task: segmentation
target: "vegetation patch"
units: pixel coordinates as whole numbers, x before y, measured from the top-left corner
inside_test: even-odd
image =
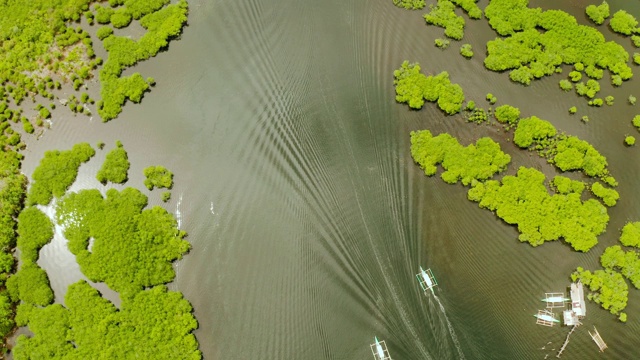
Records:
[[[116,141],[116,148],[111,151],[107,154],[106,159],[101,168],[97,174],[97,180],[104,184],[111,182],[119,184],[122,184],[126,182],[128,178],[127,174],[130,167],[130,163],[128,159],[128,155],[120,141]]]
[[[425,101],[437,102],[440,109],[446,113],[451,115],[461,111],[464,100],[464,94],[460,85],[451,83],[448,72],[442,72],[435,76],[426,76],[420,72],[421,69],[418,63],[411,64],[407,61],[404,61],[401,67],[394,71],[394,83],[396,87],[396,101],[400,103],[407,103],[412,109],[421,109]]]
[[[38,260],[39,254],[39,250],[45,245],[50,242],[54,235],[53,226],[48,216],[36,207],[29,207],[22,211],[18,218],[18,236],[17,246],[20,251],[21,261],[24,262],[34,263]]]
[[[133,297],[123,298],[120,309],[101,296],[99,292],[83,280],[70,286],[65,296],[65,307],[57,304],[41,308],[28,304],[21,304],[18,309],[17,323],[20,327],[28,325],[34,336],[19,335],[13,350],[15,359],[35,359],[42,358],[42,354],[55,354],[56,358],[73,359],[90,359],[95,358],[118,359],[127,359],[133,356],[150,359],[158,358],[159,354],[164,358],[197,360],[203,358],[192,331],[197,328],[197,322],[192,313],[192,308],[188,301],[179,293],[170,291],[164,286],[158,286],[136,293]]]
[[[186,233],[177,229],[177,224],[172,215],[159,206],[142,210],[147,204],[147,198],[138,189],[127,188],[120,192],[114,189],[108,190],[105,199],[96,188],[66,195],[57,205],[55,220],[65,228],[64,235],[69,240],[68,247],[75,256],[82,271],[92,282],[104,282],[112,289],[121,293],[121,296],[127,296],[147,287],[163,284],[172,280],[175,275],[171,262],[181,258],[190,248],[189,243],[183,239]],[[90,238],[93,242],[92,250],[88,250]]]
[[[33,181],[30,188],[27,203],[30,205],[38,204],[47,206],[53,197],[61,197],[76,179],[79,167],[82,163],[86,162],[95,155],[95,150],[87,143],[80,143],[73,146],[72,150],[64,151],[47,151],[32,176]]]
[[[612,17],[609,23],[612,30],[617,33],[629,36],[637,32],[638,22],[635,17],[624,10],[618,10]]]
[[[604,0],[600,5],[596,6],[597,5],[588,5],[586,8],[586,14],[595,24],[600,25],[610,16],[610,11],[608,3]]]
[[[510,77],[514,81],[527,85],[531,80],[554,74],[561,64],[575,64],[580,63],[587,75],[596,78],[601,78],[603,69],[609,70],[612,75],[619,77],[620,81],[630,79],[633,75],[631,69],[627,64],[629,55],[622,46],[612,41],[606,42],[603,35],[597,30],[588,26],[579,25],[574,17],[562,11],[556,10],[543,11],[539,8],[528,8],[528,0],[492,0],[486,8],[485,13],[491,27],[500,35],[507,38],[498,38],[487,43],[488,55],[484,63],[486,68],[493,71],[502,71],[511,70]]]
[[[469,185],[478,180],[485,180],[506,169],[511,159],[509,155],[502,152],[499,145],[489,138],[485,137],[477,140],[476,144],[464,147],[453,137],[448,134],[444,133],[434,137],[429,130],[411,132],[411,154],[414,160],[424,171],[427,176],[433,176],[437,170],[437,165],[441,164],[445,171],[441,174],[441,178],[450,185],[461,181],[463,185]]]
[[[581,201],[581,193],[573,192],[565,194],[559,194],[549,195],[544,183],[546,178],[540,171],[530,168],[520,167],[516,176],[506,176],[500,181],[490,180],[483,183],[479,182],[468,191],[468,199],[479,203],[479,207],[493,211],[497,216],[509,224],[517,225],[520,234],[519,240],[535,246],[541,245],[546,241],[552,241],[562,238],[575,250],[585,252],[597,244],[597,236],[604,232],[609,219],[606,208],[596,200],[592,199]]]
[[[155,12],[145,13],[147,11],[152,11],[152,7],[139,11],[142,16],[139,21],[140,25],[148,31],[137,41],[127,37],[111,35],[104,38],[103,44],[109,55],[103,67],[100,71],[101,92],[102,100],[98,102],[98,111],[104,122],[113,119],[120,113],[124,102],[128,99],[136,103],[140,102],[145,91],[149,88],[150,84],[137,72],[129,76],[123,77],[121,75],[124,69],[156,55],[161,49],[167,46],[170,39],[179,35],[187,19],[188,6],[185,0],[181,0],[174,4],[171,4]],[[124,8],[132,6],[135,2],[127,1]]]
[[[173,173],[169,171],[169,170],[162,166],[151,166],[144,169],[144,174],[146,178],[144,184],[149,190],[153,190],[154,187],[171,189],[173,182]]]
[[[595,182],[591,187],[591,192],[597,197],[601,199],[605,205],[610,207],[615,206],[619,197],[619,193],[615,189],[611,189],[604,187],[600,182]]]
[[[394,5],[409,10],[416,10],[424,8],[425,4],[425,0],[393,0]]]

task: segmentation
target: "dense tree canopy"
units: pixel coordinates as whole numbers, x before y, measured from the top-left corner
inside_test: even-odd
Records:
[[[55,358],[66,359],[124,359],[133,358],[154,359],[159,357],[170,359],[201,359],[202,355],[192,331],[198,326],[192,314],[192,307],[179,293],[168,291],[166,287],[160,286],[138,292],[133,297],[123,299],[119,310],[86,282],[81,281],[70,286],[65,297],[65,307],[59,304],[39,308],[26,304],[20,305],[17,320],[19,325],[28,325],[34,335],[30,337],[23,335],[18,337],[14,351],[14,359],[46,359],[55,353]]]
[[[629,80],[633,75],[631,69],[627,64],[629,55],[622,46],[612,41],[606,42],[603,35],[597,30],[588,26],[579,25],[574,17],[562,11],[556,10],[543,11],[539,8],[528,8],[528,0],[492,0],[485,10],[485,15],[493,29],[506,38],[498,38],[487,43],[488,56],[485,60],[486,68],[495,71],[511,70],[510,79],[527,85],[531,80],[554,74],[561,64],[582,64],[588,76],[598,79],[602,77],[602,70],[607,69],[622,80]]]
[[[144,210],[148,199],[138,189],[127,188],[120,192],[114,189],[108,189],[106,199],[95,189],[68,194],[58,203],[56,211],[56,221],[65,227],[64,235],[68,240],[69,250],[74,254],[83,273],[91,280],[97,282],[104,282],[112,289],[126,295],[134,293],[142,288],[166,283],[172,280],[175,275],[172,265],[173,261],[181,258],[190,248],[189,242],[183,240],[185,233],[177,229],[177,224],[172,215],[159,206]],[[93,239],[93,247],[89,250],[89,239]]]
[[[444,34],[448,37],[457,40],[461,40],[464,35],[465,19],[455,14],[455,6],[451,1],[445,0],[438,0],[437,5],[432,7],[430,12],[424,15],[425,20],[429,24],[438,26],[444,28],[445,30]]]
[[[171,189],[173,185],[173,173],[169,171],[169,170],[162,166],[151,166],[144,169],[144,174],[146,178],[144,184],[149,190],[153,190],[154,187]]]
[[[620,241],[623,245],[633,247],[640,248],[640,222],[629,222],[622,228],[622,232],[620,237]]]
[[[596,182],[591,186],[591,190],[594,195],[601,199],[605,205],[610,207],[616,204],[619,197],[619,193],[615,190],[604,187],[601,183]]]
[[[619,10],[613,15],[609,23],[612,30],[618,33],[625,35],[631,35],[637,31],[638,22],[635,17],[624,10]]]
[[[500,181],[489,180],[483,183],[476,183],[468,192],[468,199],[478,202],[480,207],[489,209],[506,222],[517,226],[520,233],[519,240],[537,246],[545,242],[562,238],[576,250],[586,252],[598,243],[597,236],[604,232],[609,219],[606,208],[597,201],[592,199],[581,201],[581,193],[573,192],[566,194],[559,194],[549,195],[544,183],[545,175],[539,171],[531,168],[520,167],[516,176],[506,176]]]
[[[48,216],[36,207],[29,207],[22,211],[18,218],[18,236],[17,246],[20,251],[21,261],[35,263],[39,256],[37,252],[52,239],[54,234],[53,229],[53,225]]]
[[[435,174],[439,163],[446,170],[440,175],[444,181],[451,184],[461,181],[463,185],[469,185],[474,181],[488,179],[505,169],[511,159],[509,155],[502,152],[499,145],[489,138],[481,138],[474,144],[464,147],[453,137],[445,133],[434,137],[429,130],[411,132],[411,153],[414,160],[424,170],[426,175],[431,176]]]
[[[107,154],[106,159],[101,168],[97,174],[97,180],[106,185],[108,181],[119,184],[123,184],[127,181],[128,177],[127,173],[129,169],[130,165],[127,154],[121,142],[117,140],[116,144],[116,148],[111,151]]]
[[[100,73],[100,80],[102,84],[101,93],[102,99],[98,104],[98,111],[104,122],[110,120],[119,114],[124,103],[128,99],[136,103],[141,101],[143,93],[149,88],[148,82],[137,72],[129,76],[121,76],[124,69],[156,55],[161,49],[167,46],[170,39],[179,35],[187,19],[188,6],[185,0],[180,0],[176,3],[169,5],[153,12],[149,12],[163,2],[154,1],[150,2],[139,2],[143,5],[139,5],[134,1],[127,1],[125,7],[137,6],[136,11],[140,12],[140,25],[148,31],[139,40],[135,41],[128,37],[111,35],[104,38],[103,44],[109,55]],[[154,6],[146,7],[149,3]]]
[[[518,121],[516,131],[515,129],[513,140],[516,145],[522,148],[527,148],[537,144],[544,144],[546,140],[555,136],[557,132],[555,127],[548,121],[540,119],[535,116],[530,116],[532,117],[522,119]]]
[[[80,143],[73,146],[72,150],[62,151],[55,150],[45,152],[45,156],[35,170],[32,176],[33,181],[30,188],[27,200],[28,204],[34,204],[47,205],[51,201],[52,197],[61,197],[76,179],[79,167],[82,163],[86,162],[95,155],[95,150],[87,143]]]
[[[404,61],[401,67],[394,71],[394,83],[396,87],[396,101],[402,103],[407,103],[411,108],[418,109],[422,108],[425,100],[438,103],[439,108],[448,114],[454,114],[461,111],[464,100],[464,94],[460,85],[451,83],[448,72],[443,72],[435,76],[426,76],[420,72],[420,66],[416,63],[411,64],[407,61]]]
[[[586,8],[586,13],[588,16],[595,24],[600,25],[604,22],[604,20],[610,16],[610,11],[608,3],[604,0],[601,5],[595,6],[597,5],[588,5]]]

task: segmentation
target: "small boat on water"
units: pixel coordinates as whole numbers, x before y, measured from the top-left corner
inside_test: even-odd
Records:
[[[382,341],[378,340],[376,335],[374,338],[375,343],[370,345],[372,350],[373,354],[375,360],[392,360],[390,356],[384,340]]]
[[[559,303],[564,302],[572,300],[571,299],[563,297],[564,296],[551,296],[553,297],[549,297],[542,299],[541,300],[541,301],[551,303]]]
[[[541,320],[548,322],[554,322],[558,323],[561,322],[553,317],[553,316],[545,314],[534,314],[533,316]]]
[[[436,280],[430,268],[425,270],[420,266],[420,271],[416,276],[417,279],[423,291],[425,291],[429,290],[438,285]]]

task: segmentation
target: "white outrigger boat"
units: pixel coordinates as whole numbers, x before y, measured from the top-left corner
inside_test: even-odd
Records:
[[[552,327],[556,323],[560,323],[560,321],[559,320],[555,318],[555,314],[547,309],[543,309],[545,310],[539,310],[538,313],[533,315],[533,316],[537,318],[536,323],[540,325]]]
[[[431,290],[433,291],[432,288],[438,285],[436,280],[430,268],[425,270],[420,266],[420,271],[416,276],[421,287],[424,292]]]
[[[380,341],[379,340],[378,341],[377,336],[373,339],[375,340],[374,344],[371,344],[370,346],[372,350],[373,354],[375,360],[392,360],[389,354],[386,344],[384,340]]]
[[[554,322],[558,323],[561,322],[557,319],[556,319],[549,315],[543,314],[534,314],[534,318],[535,317],[544,321],[550,322]]]
[[[562,296],[554,296],[542,299],[541,300],[541,301],[549,303],[559,303],[566,302],[571,300],[570,298],[566,298]]]

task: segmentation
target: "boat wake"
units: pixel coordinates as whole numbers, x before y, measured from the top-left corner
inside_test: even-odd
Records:
[[[432,287],[431,291],[438,304],[441,311],[447,324],[448,329],[459,356],[460,359],[465,359],[465,357],[461,347],[454,329],[450,321],[449,320],[444,307],[440,300],[435,293]]]

